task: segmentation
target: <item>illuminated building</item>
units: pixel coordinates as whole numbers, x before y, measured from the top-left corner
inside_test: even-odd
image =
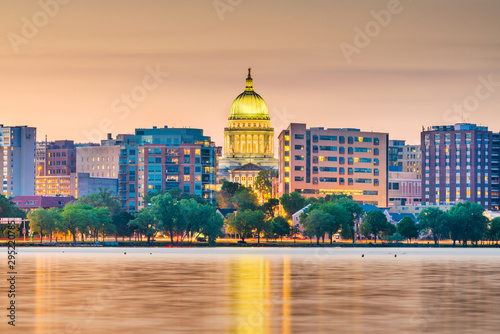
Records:
[[[244,92],[237,97],[232,104],[228,121],[227,126],[224,130],[224,149],[223,156],[219,161],[219,178],[229,179],[231,170],[250,164],[249,166],[257,166],[263,169],[270,169],[277,170],[278,166],[278,161],[274,156],[274,130],[271,126],[271,122],[267,106],[262,97],[254,91],[253,84],[253,80],[249,71]],[[257,175],[252,175],[252,180]]]
[[[0,124],[0,150],[1,158],[0,162],[1,170],[1,176],[0,181],[2,185],[2,194],[7,197],[12,197],[20,195],[30,196],[35,194],[35,164],[36,128],[24,126],[6,127]]]
[[[422,159],[421,154],[421,145],[405,145],[397,161],[401,163],[402,171],[407,172],[416,173],[418,179],[421,179],[422,172],[421,171],[421,163]]]
[[[325,129],[321,127],[308,129],[305,124],[291,123],[279,136],[279,195],[296,191],[307,197],[323,197],[329,194],[341,194],[352,195],[353,199],[363,204],[371,204],[386,208],[388,204],[388,170],[387,166],[388,160],[387,150],[388,144],[388,133],[364,132],[357,129]]]
[[[186,128],[165,128],[136,129],[135,135],[128,136],[121,146],[119,161],[119,199],[122,207],[130,212],[135,212],[145,205],[143,196],[150,192],[167,191],[171,189],[178,188],[183,192],[200,196],[210,202],[215,202],[215,191],[217,160],[217,148],[209,136],[203,135],[203,130]]]
[[[422,202],[449,203],[464,201],[469,201],[480,204],[486,209],[498,209],[498,179],[499,175],[498,164],[498,136],[489,131],[487,127],[466,123],[460,123],[450,126],[434,126],[421,132],[422,168]]]

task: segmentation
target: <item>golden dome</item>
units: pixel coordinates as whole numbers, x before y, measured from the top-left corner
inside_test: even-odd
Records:
[[[249,72],[246,81],[246,87],[243,93],[238,96],[234,101],[231,107],[230,115],[229,120],[250,119],[270,120],[267,106],[265,102],[261,96],[254,91],[253,86],[253,80],[251,76],[251,70],[249,67]]]

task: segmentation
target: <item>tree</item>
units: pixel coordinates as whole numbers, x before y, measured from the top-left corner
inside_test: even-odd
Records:
[[[27,217],[30,221],[30,225],[31,229],[34,233],[39,233],[40,237],[40,242],[44,243],[43,242],[43,234],[50,235],[50,241],[52,241],[52,234],[56,229],[56,215],[48,210],[40,208],[30,212]]]
[[[451,221],[451,232],[453,241],[455,246],[455,239],[462,240],[462,245],[466,246],[468,241],[477,242],[482,239],[487,229],[488,219],[483,215],[484,209],[480,204],[468,202],[464,203],[459,203],[448,211]]]
[[[229,213],[226,219],[226,223],[230,232],[231,233],[235,233],[239,234],[242,242],[245,242],[245,238],[250,238],[252,235],[253,227],[251,213],[251,209],[246,211],[238,212],[236,216],[234,213]]]
[[[497,245],[500,238],[500,217],[497,217],[491,220],[489,230],[491,239],[496,242]]]
[[[26,218],[26,213],[22,210],[13,204],[4,196],[0,194],[0,218]],[[11,231],[7,224],[3,225],[0,225],[0,231],[3,231],[4,235],[8,236],[9,231]],[[15,233],[16,236],[20,234],[22,226],[20,224]]]
[[[398,221],[397,228],[397,232],[406,239],[408,239],[411,243],[411,239],[415,239],[418,238],[419,234],[418,227],[414,220],[409,216],[405,216],[399,223]]]
[[[200,208],[203,217],[202,221],[200,225],[200,231],[208,240],[209,245],[214,245],[216,241],[214,240],[222,234],[221,230],[224,224],[222,216],[218,214],[215,208],[209,205],[201,205]]]
[[[334,217],[330,214],[321,210],[314,210],[308,214],[306,220],[305,229],[305,233],[310,236],[315,236],[317,239],[317,244],[319,244],[320,237],[324,237],[328,226],[334,224]]]
[[[142,235],[145,235],[147,238],[147,243],[150,243],[151,239],[156,233],[156,227],[153,210],[149,207],[141,209],[135,216],[136,217],[127,224],[132,228],[137,231]]]
[[[387,225],[391,223],[389,223],[384,213],[378,210],[373,210],[368,212],[364,218],[360,226],[361,233],[366,237],[370,237],[370,235],[373,235],[375,239],[375,243],[380,232],[387,231],[391,228]]]
[[[152,208],[155,216],[159,222],[159,228],[165,231],[169,231],[171,242],[173,245],[173,240],[175,225],[175,219],[177,207],[176,208],[175,202],[170,193],[165,193],[160,195],[156,196],[151,199],[152,203]]]
[[[66,233],[68,232],[72,234],[73,238],[73,242],[76,242],[76,235],[79,231],[82,236],[82,241],[84,241],[84,233],[87,229],[88,231],[89,212],[92,208],[92,207],[79,204],[75,203],[66,204],[61,213],[62,218],[60,222],[57,227],[60,231]]]
[[[421,230],[425,230],[432,234],[434,241],[435,245],[438,245],[440,240],[445,236],[449,235],[450,231],[450,226],[448,216],[447,214],[438,208],[431,208],[433,207],[424,209],[417,217]]]
[[[289,194],[284,194],[280,199],[280,203],[281,203],[286,214],[286,219],[291,219],[293,214],[300,210],[306,206],[306,199],[298,193],[297,192],[293,192]]]
[[[133,231],[128,224],[130,220],[134,219],[133,215],[125,211],[120,211],[112,216],[112,224],[114,225],[115,229],[115,241],[119,240],[118,239],[118,235],[122,237],[122,241],[126,237],[130,237],[133,233]]]
[[[291,233],[291,228],[288,222],[284,217],[278,216],[279,217],[275,217],[272,221],[272,229],[274,233],[275,234],[279,237],[280,237],[282,242],[282,240],[283,236],[287,236]]]
[[[330,221],[326,222],[324,227],[326,233],[330,234],[330,243],[333,244],[333,235],[337,233],[341,227],[344,232],[342,236],[347,238],[353,235],[353,230],[354,222],[353,217],[347,209],[343,206],[339,204],[332,202],[326,202],[326,203],[319,205],[318,209],[328,213],[334,218]]]
[[[231,197],[231,202],[237,207],[238,211],[252,210],[252,211],[257,209],[257,201],[258,203],[257,197],[251,188],[242,187],[236,192],[234,196]]]
[[[274,198],[269,198],[268,201],[261,206],[261,210],[268,215],[269,218],[273,218],[274,217],[276,213],[276,209],[278,208],[279,204],[279,200]]]
[[[270,196],[272,192],[272,179],[273,177],[277,177],[277,172],[269,169],[260,170],[255,180],[255,189],[260,193],[263,198],[270,197]]]
[[[113,195],[113,191],[110,190],[108,191],[102,188],[99,188],[99,192],[90,194],[82,197],[77,200],[77,204],[86,205],[97,208],[100,207],[107,207],[112,216],[122,210],[118,201]]]
[[[342,195],[326,195],[325,199],[333,200],[335,204],[337,204],[341,206],[348,211],[351,217],[351,220],[342,224],[342,230],[341,232],[342,238],[347,239],[352,238],[353,244],[355,241],[355,232],[354,227],[357,220],[363,216],[364,212],[363,208],[356,202],[352,200],[352,196]]]

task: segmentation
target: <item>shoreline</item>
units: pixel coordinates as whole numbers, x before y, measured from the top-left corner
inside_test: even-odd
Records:
[[[37,247],[68,248],[134,248],[138,247],[145,248],[151,247],[168,248],[219,248],[223,247],[238,248],[500,248],[500,244],[478,245],[473,245],[469,244],[466,246],[461,245],[443,244],[435,245],[434,243],[424,244],[417,243],[413,244],[399,243],[332,243],[319,244],[313,243],[266,243],[250,243],[242,244],[227,242],[219,242],[214,245],[210,245],[207,243],[194,243],[172,244],[169,242],[155,242],[147,243],[146,241],[140,242],[129,242],[110,242],[88,243],[69,243],[71,242],[46,243],[26,242],[16,243],[16,248]],[[7,247],[8,243],[1,242],[0,247]]]

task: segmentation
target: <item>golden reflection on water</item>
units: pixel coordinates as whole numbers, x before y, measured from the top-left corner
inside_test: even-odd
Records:
[[[237,334],[340,333],[499,333],[500,323],[497,310],[500,306],[500,262],[497,250],[460,250],[322,249],[65,249],[33,249],[19,250],[17,293],[18,317],[15,332],[43,334],[65,333],[233,333]],[[0,333],[12,332],[4,320],[0,325]],[[4,306],[7,302],[3,291],[0,300]],[[396,259],[392,253],[397,251],[401,254]],[[6,272],[4,263],[1,271]]]

